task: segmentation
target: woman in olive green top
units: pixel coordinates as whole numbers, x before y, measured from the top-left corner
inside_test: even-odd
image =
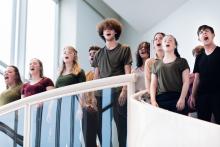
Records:
[[[68,46],[64,48],[63,55],[62,59],[63,57],[62,65],[60,70],[58,79],[57,80],[55,85],[56,87],[57,88],[66,86],[79,83],[84,82],[86,81],[86,77],[83,69],[81,69],[79,64],[78,61],[77,50],[75,49],[71,46]],[[55,135],[56,133],[55,140],[55,141],[59,140],[60,136],[60,122],[61,114],[62,98],[59,98],[57,102],[56,122],[56,130]],[[74,111],[73,106],[75,102],[75,96],[72,96],[71,101],[71,114],[72,118],[70,118],[71,123],[70,121],[71,126],[70,135],[73,134],[74,134]],[[69,143],[67,142],[66,142],[67,144]]]
[[[164,51],[164,58],[161,60],[157,60],[154,64],[152,68],[152,72],[151,77],[152,79],[150,87],[151,103],[152,105],[166,109],[170,111],[177,112],[175,113],[187,114],[187,110],[185,106],[185,99],[188,91],[189,85],[189,66],[187,62],[184,58],[181,58],[177,50],[177,42],[175,38],[171,35],[168,35],[163,38],[162,44]]]
[[[5,72],[4,77],[6,85],[6,90],[3,91],[0,95],[0,106],[4,105],[8,103],[12,102],[21,98],[21,94],[20,90],[22,85],[22,83],[19,72],[18,68],[12,65],[11,65],[7,67]]]
[[[77,59],[78,60],[77,52],[72,46],[68,46],[64,48],[63,57],[63,61],[62,66],[60,71],[59,76],[56,82],[56,86],[57,88],[73,84],[76,84],[81,82],[85,82],[86,80],[86,78],[84,70],[80,68],[80,64],[79,66]]]

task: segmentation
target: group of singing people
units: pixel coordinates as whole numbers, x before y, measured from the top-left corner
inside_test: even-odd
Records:
[[[136,68],[132,68],[132,55],[130,47],[118,42],[122,31],[122,25],[117,19],[109,18],[104,20],[97,25],[98,34],[105,43],[105,47],[91,46],[89,49],[89,59],[92,70],[86,74],[79,64],[77,50],[71,46],[67,46],[63,49],[62,62],[58,77],[55,83],[49,78],[43,75],[43,64],[40,60],[35,58],[30,60],[29,68],[30,80],[26,83],[22,84],[18,68],[12,65],[7,67],[4,76],[7,89],[0,94],[0,106],[10,102],[52,89],[96,79],[104,78],[126,74],[135,73],[138,77],[136,84],[136,92],[145,90],[146,94],[145,100],[153,106],[161,108],[187,116],[189,112],[197,112],[198,119],[204,120],[210,122],[213,116],[215,124],[220,124],[220,92],[218,92],[220,85],[220,59],[220,48],[214,42],[215,33],[213,27],[206,25],[202,25],[198,27],[197,33],[198,39],[202,45],[196,46],[193,50],[193,54],[195,61],[193,72],[191,74],[187,60],[181,57],[178,51],[178,43],[176,39],[173,35],[167,35],[162,32],[157,32],[153,38],[153,48],[156,55],[150,57],[150,43],[145,41],[140,43],[137,48],[136,55]],[[82,95],[80,101],[83,112],[82,119],[82,131],[86,147],[97,147],[97,135],[101,146],[102,142],[102,94],[99,92],[90,92]],[[112,110],[112,114],[116,125],[119,147],[126,147],[127,129],[127,86],[111,88]],[[62,99],[57,100],[57,109],[60,109],[61,105]],[[38,115],[43,115],[40,111]]]

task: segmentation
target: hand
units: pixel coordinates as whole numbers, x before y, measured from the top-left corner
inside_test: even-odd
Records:
[[[154,100],[152,100],[151,102],[151,106],[152,105],[156,107],[159,107],[158,103]]]
[[[176,107],[178,111],[182,111],[185,107],[185,98],[179,98],[179,100],[177,102]]]
[[[122,90],[118,99],[118,102],[120,106],[123,106],[125,103],[127,99],[127,90]]]
[[[195,109],[196,101],[194,96],[193,98],[192,94],[189,99],[189,105],[191,109]]]

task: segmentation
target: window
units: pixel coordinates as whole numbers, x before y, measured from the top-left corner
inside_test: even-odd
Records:
[[[54,72],[53,74],[54,51],[55,29],[55,9],[56,4],[54,1],[50,0],[30,0],[28,1],[27,22],[27,31],[26,52],[26,63],[25,68],[26,78],[28,78],[29,66],[30,59],[35,58],[37,58],[41,60],[43,64],[44,70],[44,75],[48,77],[53,79]]]
[[[0,41],[1,39],[0,48],[0,60],[8,64],[10,63],[10,55],[11,43],[11,39],[12,21],[12,13],[13,1],[11,0],[1,0],[0,3],[0,22],[1,20],[0,27]]]

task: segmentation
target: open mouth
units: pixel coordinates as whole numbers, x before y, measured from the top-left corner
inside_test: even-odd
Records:
[[[7,76],[4,77],[5,81],[6,80],[10,78]]]
[[[29,69],[32,71],[35,69],[33,67]]]
[[[207,41],[209,39],[206,35],[206,37],[204,37],[204,40]]]
[[[161,46],[161,43],[158,43],[157,46]]]
[[[166,47],[170,47],[169,43],[168,45],[167,43]]]
[[[65,59],[69,59],[68,55],[67,57],[66,55]]]
[[[94,58],[93,57],[89,60],[93,61]]]
[[[111,33],[108,33],[105,35],[110,36],[111,36]]]

